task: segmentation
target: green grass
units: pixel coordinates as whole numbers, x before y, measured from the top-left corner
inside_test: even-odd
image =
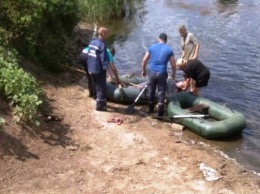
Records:
[[[125,12],[125,5],[124,0],[77,0],[79,1],[81,14],[84,19],[88,21],[95,22],[104,22],[113,19],[119,18],[123,16]]]

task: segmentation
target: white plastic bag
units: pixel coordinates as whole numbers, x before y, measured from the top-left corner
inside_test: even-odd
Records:
[[[207,181],[215,181],[220,179],[221,177],[218,172],[214,169],[206,166],[204,163],[200,163],[200,170],[202,170],[204,176]]]

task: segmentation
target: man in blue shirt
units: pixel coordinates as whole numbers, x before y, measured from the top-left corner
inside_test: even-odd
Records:
[[[106,44],[104,42],[108,34],[108,30],[104,27],[100,27],[98,31],[98,38],[92,39],[89,44],[88,57],[87,63],[88,65],[88,73],[92,75],[94,83],[94,86],[96,90],[96,110],[99,111],[106,111],[106,70],[107,70],[109,66],[109,62],[108,57]]]
[[[172,72],[172,78],[175,79],[176,68],[174,54],[172,49],[170,46],[166,45],[167,40],[167,36],[165,33],[161,33],[159,36],[158,42],[150,46],[148,50],[144,56],[142,62],[142,76],[144,77],[147,75],[146,68],[149,59],[149,113],[152,113],[154,111],[155,101],[155,96],[157,86],[158,88],[158,116],[163,116],[164,114],[164,103],[166,94],[167,86],[167,77],[168,79],[167,66],[168,62],[170,61]]]

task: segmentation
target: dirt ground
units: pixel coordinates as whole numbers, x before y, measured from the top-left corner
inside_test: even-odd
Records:
[[[52,77],[51,75],[41,79],[46,97],[44,104],[39,114],[40,126],[15,124],[10,118],[8,105],[1,100],[0,114],[5,118],[6,122],[0,134],[0,194],[69,194],[73,193],[96,194],[126,194],[149,194],[153,193],[160,194],[170,194],[174,193],[183,194],[203,193],[208,194],[212,193],[229,194],[260,193],[260,177],[245,169],[223,155],[212,147],[185,138],[185,131],[179,130],[174,124],[152,119],[145,114],[146,109],[142,106],[137,106],[134,115],[123,115],[124,110],[128,106],[108,102],[108,112],[101,112],[95,111],[95,101],[88,97],[85,75],[75,71]],[[214,181],[207,181],[199,167],[201,163],[216,170],[219,179]],[[118,118],[122,120],[122,124],[107,122],[112,118]]]
[[[195,194],[199,193],[206,194],[253,194],[260,193],[260,177],[245,169],[212,147],[185,137],[185,130],[180,130],[179,126],[172,123],[151,119],[146,113],[146,106],[136,106],[136,110],[133,115],[123,115],[127,106],[108,102],[108,112],[95,112],[95,101],[88,96],[85,74],[78,71],[69,71],[59,76],[44,72],[44,70],[34,69],[34,66],[27,62],[26,69],[31,72],[41,81],[46,99],[39,113],[40,126],[20,124],[14,123],[11,118],[9,106],[0,98],[0,114],[6,121],[0,133],[0,194],[7,194],[122,194]],[[203,164],[216,170],[217,181],[208,181],[199,167]],[[112,119],[120,119],[123,123],[107,122]]]

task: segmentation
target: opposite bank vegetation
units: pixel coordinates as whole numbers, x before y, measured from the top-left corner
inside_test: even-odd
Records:
[[[39,69],[43,68],[56,73],[62,72],[66,64],[70,64],[72,59],[70,57],[68,43],[69,42],[74,28],[80,21],[84,20],[90,23],[99,23],[124,17],[126,9],[128,9],[135,0],[77,0],[73,1],[69,0],[36,0],[8,1],[0,0],[0,85],[0,97],[11,105],[14,121],[36,121],[35,118],[38,108],[42,103],[42,92],[39,82],[29,73],[24,71],[21,67],[21,59],[22,57],[34,62]],[[0,127],[4,123],[4,119],[0,116]]]

